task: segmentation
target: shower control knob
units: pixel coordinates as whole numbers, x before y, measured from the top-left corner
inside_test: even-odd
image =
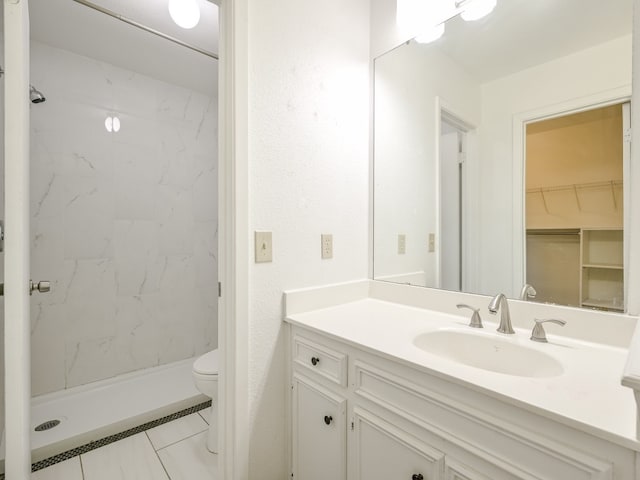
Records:
[[[41,293],[45,293],[50,292],[51,288],[51,285],[49,281],[41,281],[37,283],[30,281],[30,294],[31,294],[35,291],[37,291]]]

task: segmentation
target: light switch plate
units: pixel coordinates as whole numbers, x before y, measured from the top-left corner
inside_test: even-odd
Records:
[[[272,262],[272,232],[259,231],[255,231],[255,263],[263,263]]]
[[[321,259],[332,259],[333,255],[332,234],[321,234]]]
[[[398,252],[397,253],[402,255],[406,254],[406,235],[404,234],[398,234],[398,243],[397,248]]]
[[[428,252],[434,252],[435,250],[435,234],[433,233],[429,233],[428,242]]]

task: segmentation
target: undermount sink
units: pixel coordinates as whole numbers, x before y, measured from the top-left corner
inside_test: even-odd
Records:
[[[495,334],[487,334],[483,332],[469,333],[457,330],[438,330],[417,335],[414,340],[414,345],[426,352],[472,367],[509,375],[525,377],[551,377],[561,375],[564,370],[561,363],[552,356],[538,350],[516,343],[515,339],[502,338]]]

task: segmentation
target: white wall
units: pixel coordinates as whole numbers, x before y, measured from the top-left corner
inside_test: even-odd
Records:
[[[374,142],[375,186],[374,209],[374,248],[374,278],[395,276],[412,272],[425,272],[424,280],[427,286],[437,286],[438,279],[436,272],[437,258],[435,252],[428,252],[428,234],[438,232],[437,219],[438,201],[436,143],[437,98],[460,117],[477,124],[480,117],[480,85],[448,57],[432,46],[410,42],[375,60],[375,108],[376,116]],[[398,254],[397,234],[406,234],[406,254]],[[436,237],[436,250],[441,247],[441,239]]]
[[[45,103],[31,106],[31,155],[32,273],[34,280],[51,280],[53,292],[32,296],[32,395],[58,390],[132,371],[191,357],[217,346],[217,99],[57,48],[32,42],[32,82],[48,97]],[[122,124],[120,132],[108,134],[103,123],[108,114],[118,114]]]
[[[631,55],[632,37],[626,36],[482,85],[482,131],[480,137],[480,153],[482,166],[479,181],[482,185],[499,185],[500,188],[481,189],[479,208],[485,221],[481,221],[478,256],[481,261],[478,291],[487,293],[494,292],[504,292],[512,296],[518,293],[514,285],[520,280],[513,277],[513,264],[524,261],[514,253],[514,243],[521,241],[515,235],[512,221],[498,221],[494,219],[511,219],[522,214],[514,210],[513,196],[514,192],[513,177],[514,162],[512,145],[513,131],[513,119],[515,115],[631,85]]]
[[[396,23],[396,0],[371,0],[371,22],[370,41],[371,57],[375,58],[394,48],[410,38],[401,32]]]
[[[250,478],[281,479],[291,477],[288,469],[286,401],[290,391],[286,378],[282,294],[287,289],[365,278],[368,272],[369,10],[369,0],[328,0],[320,2],[308,0],[284,0],[273,2],[250,0],[249,5],[249,110],[250,244],[253,249],[253,230],[273,231],[273,263],[251,264],[249,292],[249,364]],[[320,259],[320,237],[322,233],[333,233],[334,257],[330,260]]]

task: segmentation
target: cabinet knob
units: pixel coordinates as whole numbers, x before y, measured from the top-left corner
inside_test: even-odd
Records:
[[[412,480],[423,480],[424,478],[422,474],[418,473],[419,474],[413,474],[412,476]]]
[[[324,422],[326,425],[330,425],[333,419],[332,420],[332,416],[324,416]]]
[[[317,357],[312,357],[311,360],[312,365],[316,366],[320,361],[321,360]]]

